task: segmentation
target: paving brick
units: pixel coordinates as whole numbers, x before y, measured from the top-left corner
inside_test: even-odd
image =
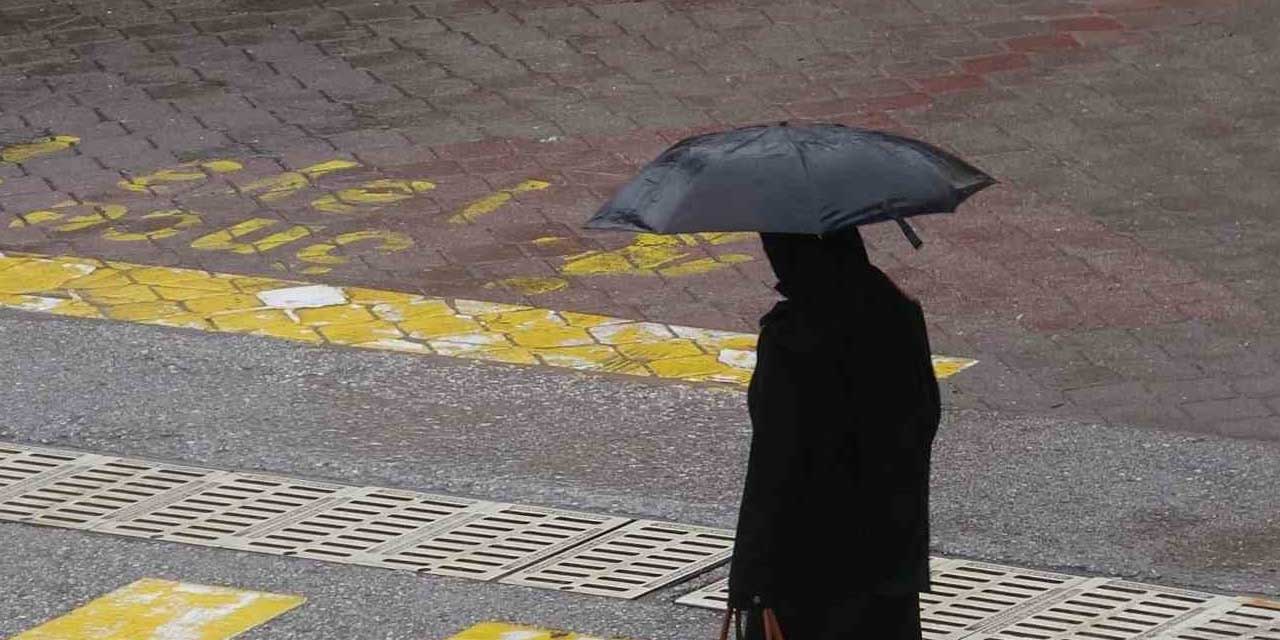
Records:
[[[1073,38],[1068,34],[1057,34],[1055,35],[1041,35],[1012,38],[1005,41],[1005,45],[1011,50],[1017,52],[1040,52],[1076,48],[1080,46],[1078,41]]]
[[[1026,55],[1015,53],[1004,53],[1006,54],[988,55],[965,60],[960,64],[966,72],[974,74],[982,74],[1019,69],[1029,66],[1030,62]]]
[[[1247,377],[1233,380],[1233,386],[1236,391],[1243,395],[1257,398],[1272,397],[1280,395],[1280,375],[1275,376]]]
[[[1125,28],[1123,24],[1111,18],[1100,16],[1090,16],[1088,17],[1062,18],[1050,21],[1050,25],[1056,30],[1062,32],[1095,31],[1110,31],[1121,30]]]
[[[1111,424],[1120,426],[1162,429],[1176,429],[1180,427],[1186,428],[1188,417],[1186,413],[1176,406],[1169,405],[1156,402],[1142,402],[1144,403],[1125,404],[1104,407],[1099,411]]]
[[[1187,403],[1182,406],[1193,419],[1214,423],[1240,419],[1267,417],[1272,416],[1271,410],[1261,401],[1247,398],[1236,398],[1223,400],[1210,400]]]
[[[920,79],[915,81],[922,91],[931,94],[940,94],[961,91],[968,91],[984,89],[987,83],[980,77],[975,75],[947,75]]]
[[[1231,438],[1255,439],[1265,441],[1273,441],[1280,440],[1280,416],[1266,417],[1224,421],[1218,422],[1212,425],[1213,430],[1220,435]]]
[[[1079,405],[1091,407],[1118,406],[1155,402],[1156,398],[1143,383],[1125,381],[1121,382],[1070,389],[1066,391],[1066,396],[1073,402]]]

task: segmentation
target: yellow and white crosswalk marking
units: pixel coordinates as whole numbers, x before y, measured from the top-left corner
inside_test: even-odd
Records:
[[[97,599],[67,614],[15,636],[13,640],[219,640],[233,637],[264,623],[302,604],[305,599],[301,597],[153,579],[141,579]]]
[[[603,640],[599,637],[584,635],[562,630],[543,629],[500,622],[485,622],[473,626],[446,640]]]
[[[538,364],[579,370],[649,376],[693,382],[747,383],[755,362],[756,335],[636,321],[590,314],[467,300],[455,300],[356,287],[342,287],[83,258],[0,254],[0,307],[85,318],[108,319],[226,333],[244,333],[318,344],[329,344],[523,364]],[[969,359],[934,356],[935,371],[943,379],[975,363]]]

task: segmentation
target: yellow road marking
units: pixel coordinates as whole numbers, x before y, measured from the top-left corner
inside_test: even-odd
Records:
[[[33,158],[54,153],[68,149],[80,142],[80,138],[67,135],[55,135],[21,143],[0,147],[0,162],[20,163]]]
[[[168,193],[167,185],[204,181],[212,174],[236,172],[243,168],[240,163],[230,160],[211,160],[184,163],[175,167],[163,169],[148,174],[117,182],[119,188],[129,191],[141,193]]]
[[[253,218],[200,237],[190,243],[190,248],[206,251],[224,251],[246,255],[257,253],[264,253],[281,246],[309,236],[311,232],[307,227],[294,226],[282,231],[268,235],[256,241],[241,241],[240,239],[256,232],[278,224],[279,220],[264,218]]]
[[[331,160],[303,168],[295,172],[286,172],[270,177],[254,181],[242,187],[242,191],[249,194],[258,194],[263,201],[272,202],[284,199],[310,186],[310,180],[333,172],[360,167],[359,163],[343,160]]]
[[[485,622],[473,626],[446,640],[602,640],[597,636],[589,636],[566,631],[543,629],[500,622]]]
[[[414,242],[409,236],[396,232],[380,230],[363,230],[338,235],[332,241],[311,245],[301,250],[296,254],[298,259],[315,265],[302,270],[307,274],[319,274],[331,271],[331,265],[341,265],[350,261],[350,257],[333,253],[340,248],[358,243],[373,243],[375,251],[386,254],[404,250],[412,246]]]
[[[756,234],[738,232],[666,235],[638,234],[628,246],[609,251],[590,251],[567,257],[558,270],[564,276],[585,277],[606,275],[655,276],[676,277],[698,275],[726,268],[732,265],[755,260],[750,254],[729,253],[711,257],[693,258],[688,248],[700,245],[714,246],[753,240]],[[502,286],[529,296],[560,290],[570,286],[566,278],[549,276],[531,277],[518,276],[491,282],[486,286]],[[555,237],[534,239],[534,244],[552,244],[566,239]]]
[[[344,214],[353,212],[360,208],[374,209],[383,204],[387,204],[411,198],[415,195],[436,188],[435,183],[424,180],[406,180],[380,179],[365,183],[359,187],[340,190],[312,201],[311,205],[314,209],[328,213]]]
[[[23,214],[16,215],[9,225],[10,229],[37,225],[62,220],[66,220],[62,224],[56,225],[54,229],[61,232],[72,232],[104,224],[122,218],[128,213],[128,209],[123,205],[92,202],[79,202],[72,200],[66,200],[53,205],[48,209],[31,211]]]
[[[473,222],[479,217],[493,212],[500,208],[507,202],[511,200],[514,194],[545,189],[552,185],[548,182],[533,179],[523,181],[514,187],[497,192],[466,205],[460,212],[450,217],[449,222],[455,224],[465,224]]]
[[[539,364],[585,371],[622,373],[694,382],[710,381],[744,385],[754,368],[756,335],[629,320],[604,316],[460,299],[455,300],[356,287],[337,287],[284,280],[79,258],[0,254],[0,307],[75,317],[122,320],[138,323],[267,336],[316,344],[328,344],[524,364]],[[974,364],[974,360],[934,356],[937,377],[944,378]]]
[[[169,209],[149,213],[140,217],[141,220],[152,220],[159,219],[169,221],[169,224],[150,231],[140,232],[122,231],[113,227],[106,229],[103,233],[103,237],[108,240],[129,242],[136,241],[159,240],[177,235],[187,228],[193,227],[201,224],[202,220],[199,215],[179,209]]]
[[[15,636],[13,640],[218,640],[236,636],[302,604],[305,599],[300,597],[152,579],[142,579],[103,596],[65,615]]]

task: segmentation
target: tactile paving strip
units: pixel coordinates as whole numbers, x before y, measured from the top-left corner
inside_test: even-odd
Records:
[[[713,567],[729,559],[732,552],[733,532],[729,531],[651,521],[635,521],[611,533],[564,554],[520,571],[501,581],[505,583],[628,599],[635,598]]]

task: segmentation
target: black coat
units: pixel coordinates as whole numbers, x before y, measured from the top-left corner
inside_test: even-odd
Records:
[[[859,237],[843,241],[833,254],[830,239],[819,245],[765,236],[765,247],[780,279],[779,290],[787,297],[762,318],[757,363],[748,394],[753,435],[730,581],[731,605],[747,608],[804,600],[832,602],[856,593],[901,594],[928,589],[928,487],[931,446],[940,418],[939,396],[921,307],[868,262]]]

